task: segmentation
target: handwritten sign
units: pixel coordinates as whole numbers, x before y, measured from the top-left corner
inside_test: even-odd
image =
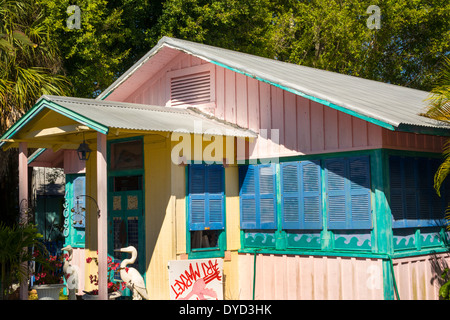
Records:
[[[212,259],[177,260],[169,261],[169,272],[170,298],[173,300],[223,300],[223,259],[211,258]]]

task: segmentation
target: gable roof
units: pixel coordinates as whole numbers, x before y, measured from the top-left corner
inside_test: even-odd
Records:
[[[191,109],[179,109],[166,107],[90,99],[44,95],[37,102],[33,107],[10,128],[3,135],[0,139],[0,148],[5,143],[4,139],[11,139],[32,119],[44,109],[50,109],[106,135],[110,128],[144,131],[175,132],[180,132],[210,134],[218,134],[226,136],[247,137],[256,137],[256,134],[249,130],[209,117]]]
[[[425,99],[429,96],[429,92],[337,73],[279,61],[189,41],[163,37],[155,47],[151,50],[100,95],[97,99],[104,99],[127,81],[133,81],[133,77],[148,63],[153,59],[162,59],[157,54],[164,48],[172,48],[200,58],[220,66],[262,81],[346,113],[391,130],[427,132],[427,128],[432,129],[444,129],[439,132],[448,134],[449,124],[419,115],[425,111],[426,105]]]

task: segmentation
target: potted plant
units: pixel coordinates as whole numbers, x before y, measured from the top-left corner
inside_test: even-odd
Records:
[[[60,290],[65,286],[63,282],[63,268],[62,270],[64,255],[59,255],[55,256],[36,250],[33,255],[36,258],[40,258],[42,262],[37,269],[37,272],[34,273],[35,281],[33,287],[36,290],[39,300],[58,300]]]
[[[114,273],[121,270],[119,263],[115,263],[110,256],[107,257],[108,273],[108,299],[110,300],[115,299],[121,296],[121,290],[124,290],[126,288],[126,284],[121,281],[114,281]],[[83,291],[86,293],[83,297],[83,299],[88,300],[98,300],[98,289],[95,289],[91,291]],[[89,275],[90,283],[98,287],[98,273],[90,276]],[[89,257],[86,259],[86,263],[90,263],[94,261],[98,267],[98,258],[94,257]]]

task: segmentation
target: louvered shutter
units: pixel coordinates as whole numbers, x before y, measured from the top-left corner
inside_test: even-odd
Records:
[[[260,165],[258,178],[259,178],[259,217],[260,229],[276,229],[276,205],[276,177],[275,173],[276,173],[274,164],[267,165]]]
[[[319,161],[300,161],[301,182],[302,188],[301,187],[302,212],[302,229],[322,229],[322,215],[321,192],[322,194],[321,185],[321,169]]]
[[[189,166],[189,213],[190,211],[189,229],[192,231],[209,229],[214,230],[219,230],[224,229],[224,196],[223,173],[223,167],[219,165],[214,165],[194,164]]]
[[[239,168],[240,190],[240,215],[241,229],[276,229],[277,206],[276,201],[276,184],[275,165],[272,164],[268,165],[254,165],[242,166]]]
[[[346,229],[346,213],[347,209],[346,200],[346,177],[347,175],[345,161],[343,158],[327,160],[326,159],[325,164],[327,176],[328,210],[327,209],[328,217],[328,225],[329,229]]]
[[[256,175],[257,175],[255,166],[250,165],[248,166],[243,166],[239,167],[240,191],[240,210],[241,212],[240,217],[241,229],[257,229],[256,212],[256,194],[257,190],[256,179]],[[258,190],[259,193],[259,187]]]
[[[206,171],[204,165],[190,165],[189,170],[189,197],[190,219],[189,227],[191,231],[200,230],[204,230],[206,226],[206,217],[205,213],[206,209]]]
[[[370,167],[369,157],[359,157],[330,159],[325,161],[328,201],[328,206],[327,210],[328,218],[328,229],[368,229],[372,228],[371,213]]]
[[[281,189],[282,197],[281,195],[282,223],[282,229],[300,229],[300,183],[299,162],[288,162],[280,164],[281,176]]]
[[[208,223],[207,227],[213,230],[217,230],[224,229],[224,216],[223,212],[224,206],[224,195],[223,172],[223,167],[219,165],[210,165],[206,166],[207,170],[207,205],[208,203],[207,217],[206,218]]]
[[[389,174],[390,182],[390,204],[391,212],[393,219],[393,226],[397,227],[404,222],[405,217],[403,205],[403,167],[403,162],[401,158],[392,156],[389,160],[389,166],[390,176]]]
[[[282,206],[282,228],[287,230],[292,229],[322,229],[322,223],[321,186],[321,174],[320,161],[301,161],[299,162],[287,162],[281,164],[281,176]]]
[[[350,204],[351,208],[350,210],[351,214],[349,227],[356,229],[367,229],[371,228],[371,203],[370,180],[370,168],[369,157],[358,157],[348,159],[350,187]]]

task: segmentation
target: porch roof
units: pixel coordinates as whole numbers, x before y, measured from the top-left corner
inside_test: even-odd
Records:
[[[181,132],[242,137],[256,137],[255,133],[250,131],[203,114],[192,109],[178,109],[166,107],[90,99],[44,95],[37,102],[22,118],[6,131],[0,139],[0,147],[9,142],[21,131],[23,127],[44,110],[50,109],[87,127],[103,134],[107,134],[111,128],[141,131],[146,132]]]
[[[156,46],[152,49],[99,96],[98,99],[106,99],[110,94],[113,100],[115,95],[120,95],[123,90],[129,90],[129,86],[139,86],[146,77],[142,77],[143,72],[147,74],[157,61],[161,65],[168,59],[174,58],[166,48],[172,48],[177,52],[184,52],[220,66],[281,88],[364,120],[392,130],[407,131],[449,135],[449,124],[422,116],[426,109],[427,104],[425,100],[429,97],[429,92],[338,73],[313,68],[280,61],[184,40],[167,37],[163,37]]]

